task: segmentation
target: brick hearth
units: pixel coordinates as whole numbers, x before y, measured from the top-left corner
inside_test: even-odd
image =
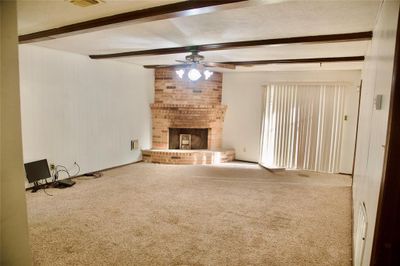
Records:
[[[222,73],[214,73],[209,80],[201,79],[195,82],[185,79],[180,79],[176,74],[174,68],[159,68],[155,70],[155,103],[150,106],[152,113],[152,150],[147,150],[143,151],[143,157],[144,161],[166,163],[193,164],[197,163],[206,164],[218,162],[218,158],[225,158],[219,161],[226,161],[233,160],[234,156],[234,150],[225,151],[221,151],[223,123],[225,113],[227,106],[221,104],[222,90]],[[169,128],[204,129],[208,129],[208,139],[207,137],[208,148],[207,152],[196,150],[190,150],[185,153],[180,152],[179,156],[182,160],[176,160],[177,155],[172,154],[177,150],[168,150],[169,146]]]
[[[153,150],[143,150],[143,160],[146,162],[168,164],[210,164],[228,162],[234,160],[235,154],[234,150],[157,150],[151,149]]]

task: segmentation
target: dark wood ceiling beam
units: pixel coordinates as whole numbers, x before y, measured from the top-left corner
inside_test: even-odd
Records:
[[[324,43],[341,42],[358,41],[371,40],[373,34],[370,30],[366,32],[362,32],[338,34],[323,35],[282,38],[258,40],[254,40],[233,42],[219,43],[198,45],[178,47],[154,49],[149,50],[133,51],[109,54],[89,55],[90,58],[95,59],[100,59],[124,57],[142,56],[165,55],[170,54],[185,53],[194,50],[201,52],[207,51],[226,50],[242,48],[259,46],[276,45],[297,44]]]
[[[334,57],[312,58],[308,58],[286,59],[266,60],[244,61],[238,61],[222,62],[220,63],[227,64],[232,64],[238,66],[249,66],[256,65],[279,64],[286,64],[309,63],[320,63],[341,62],[364,61],[364,56],[351,56],[347,57]]]
[[[92,31],[128,24],[166,19],[180,17],[209,13],[221,10],[246,6],[247,6],[259,3],[254,0],[205,0],[192,0],[144,9],[109,16],[73,24],[32,33],[21,35],[19,37],[19,43],[28,43],[52,39],[59,38]]]
[[[285,59],[266,60],[246,61],[235,61],[217,62],[223,64],[229,64],[237,66],[252,66],[257,65],[280,64],[288,64],[311,63],[321,63],[344,62],[351,62],[364,61],[365,57],[363,56],[350,56],[348,57],[334,57],[312,58],[307,58]],[[142,67],[151,69],[161,67],[178,67],[182,65],[145,65]]]

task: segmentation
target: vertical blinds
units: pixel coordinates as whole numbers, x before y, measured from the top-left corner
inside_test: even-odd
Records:
[[[342,122],[344,103],[344,84],[271,84],[265,87],[265,104],[263,120],[261,155],[261,163],[269,167],[281,167],[289,169],[301,169],[334,173],[338,172],[342,132]]]

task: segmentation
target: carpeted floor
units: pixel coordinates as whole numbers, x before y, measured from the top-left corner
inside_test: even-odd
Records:
[[[95,179],[80,177],[74,187],[65,189],[48,189],[49,197],[42,191],[27,194],[31,242],[35,265],[351,265],[351,180],[349,176],[323,174],[301,171],[286,171],[271,173],[257,165],[241,163],[230,163],[217,166],[179,166],[138,163],[104,172],[105,176]]]

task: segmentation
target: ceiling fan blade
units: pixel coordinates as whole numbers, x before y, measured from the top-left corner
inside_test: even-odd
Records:
[[[186,63],[184,64],[179,64],[163,65],[144,65],[145,68],[153,69],[158,68],[168,68],[172,67],[179,68],[187,68],[191,66],[191,65]]]
[[[201,62],[207,67],[215,67],[231,69],[235,69],[236,67],[236,66],[232,64],[228,64],[213,62]]]
[[[170,65],[149,65],[149,68],[166,68],[172,66]]]
[[[188,64],[188,62],[184,60],[174,60],[177,62],[181,63]]]

